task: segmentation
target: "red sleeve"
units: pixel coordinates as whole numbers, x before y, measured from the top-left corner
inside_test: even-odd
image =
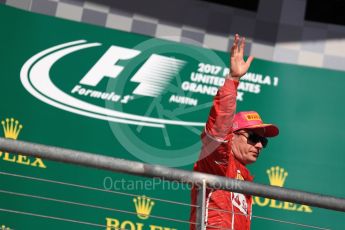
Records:
[[[202,144],[201,155],[200,153],[199,161],[194,165],[194,170],[217,175],[225,176],[229,159],[228,155],[231,151],[231,136],[232,122],[236,109],[236,99],[238,82],[230,79],[226,79],[224,85],[219,89],[217,94],[214,99],[206,125],[205,129],[201,136]]]
[[[236,105],[237,87],[240,82],[229,79],[226,79],[224,85],[218,90],[217,94],[214,99],[212,108],[211,108],[207,123],[206,124],[206,130],[207,134],[217,139],[222,140],[226,140],[231,131],[233,118],[236,110]]]

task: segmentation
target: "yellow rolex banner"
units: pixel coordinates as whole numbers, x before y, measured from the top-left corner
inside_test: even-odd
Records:
[[[64,20],[23,11],[0,4],[1,33],[0,40],[0,62],[1,72],[0,95],[2,101],[0,113],[0,135],[4,137],[96,153],[109,156],[191,170],[200,150],[200,135],[208,115],[212,100],[228,71],[228,54],[198,47]],[[66,164],[0,151],[0,227],[4,229],[105,229],[156,230],[189,229],[190,186],[155,178],[143,178]],[[249,71],[238,87],[237,110],[257,110],[264,120],[277,124],[282,132],[277,138],[273,138],[256,163],[250,166],[256,182],[335,196],[344,197],[345,189],[342,176],[345,169],[345,155],[342,147],[345,137],[342,132],[345,122],[342,118],[345,108],[341,102],[345,81],[344,72],[282,64],[255,59]],[[252,229],[297,229],[308,226],[323,229],[344,229],[344,213],[315,208],[310,206],[253,196]]]

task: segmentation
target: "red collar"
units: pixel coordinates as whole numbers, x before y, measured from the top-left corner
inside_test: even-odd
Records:
[[[239,169],[240,174],[246,182],[247,181],[253,181],[253,177],[250,173],[250,172],[244,164],[243,164],[234,157],[233,153],[231,153],[230,156],[230,165],[232,161],[233,163],[234,168],[233,169],[235,174],[237,174]],[[236,179],[236,176],[235,177]]]

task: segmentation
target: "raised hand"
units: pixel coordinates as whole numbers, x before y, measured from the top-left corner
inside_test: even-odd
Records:
[[[238,80],[247,73],[248,69],[249,69],[250,65],[254,58],[253,56],[249,56],[246,62],[244,59],[245,38],[243,36],[240,40],[240,38],[238,34],[236,34],[235,37],[233,45],[231,49],[230,64],[230,74],[233,79]]]

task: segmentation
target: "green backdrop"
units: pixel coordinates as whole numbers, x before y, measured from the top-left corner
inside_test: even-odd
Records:
[[[199,136],[207,117],[214,93],[222,83],[228,67],[228,54],[192,46],[119,31],[102,28],[35,14],[0,5],[1,32],[0,41],[0,52],[1,82],[0,87],[2,128],[0,134],[5,137],[101,154],[125,159],[159,164],[191,170],[200,148]],[[0,152],[0,226],[16,229],[91,229],[117,226],[127,229],[188,229],[189,209],[189,187],[163,181],[125,175]],[[256,182],[336,196],[344,198],[345,187],[343,177],[345,154],[342,146],[345,138],[342,129],[345,125],[344,116],[345,110],[342,99],[345,80],[344,72],[284,64],[255,59],[246,78],[239,87],[238,110],[257,110],[264,120],[277,124],[280,128],[280,135],[271,141],[256,164],[250,166]],[[255,197],[254,213],[252,229],[304,229],[300,226],[271,220],[272,219],[333,229],[344,229],[345,222],[343,213]],[[133,199],[143,196],[153,197],[154,204],[145,209],[149,215],[146,219],[139,218]],[[145,203],[137,203],[137,208],[151,203],[141,197]],[[170,203],[163,200],[169,200],[179,203]],[[132,194],[124,195],[117,192]]]

